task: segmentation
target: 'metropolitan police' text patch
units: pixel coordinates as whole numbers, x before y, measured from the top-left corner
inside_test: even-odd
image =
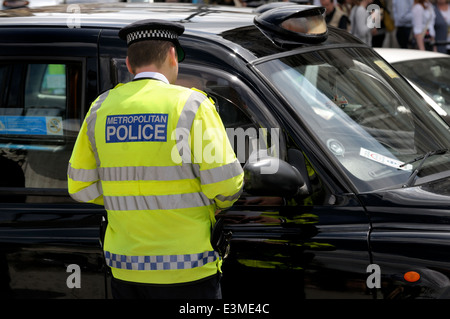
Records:
[[[126,115],[115,115],[107,116],[105,130],[106,143],[129,142],[163,142],[167,141],[167,130],[168,114],[130,114]]]

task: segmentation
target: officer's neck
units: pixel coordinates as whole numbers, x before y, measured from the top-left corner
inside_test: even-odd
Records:
[[[150,64],[138,67],[135,68],[134,73],[136,76],[140,73],[147,72],[158,73],[163,75],[168,81],[168,83],[173,83],[177,80],[178,72],[178,59],[175,52],[175,48],[171,48],[164,61],[161,65]]]

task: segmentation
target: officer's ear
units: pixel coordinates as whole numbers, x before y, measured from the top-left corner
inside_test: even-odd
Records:
[[[178,58],[176,50],[174,46],[171,46],[169,50],[169,60],[171,65],[174,66],[178,63]]]
[[[135,75],[135,73],[132,68],[129,62],[128,55],[126,58],[126,65],[128,70],[131,74]]]

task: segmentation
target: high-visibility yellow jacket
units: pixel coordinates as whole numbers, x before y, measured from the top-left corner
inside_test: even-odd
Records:
[[[207,96],[201,92],[152,79],[140,79],[121,85],[102,94],[93,102],[80,130],[68,167],[68,187],[70,195],[78,201],[104,205],[108,215],[108,223],[104,245],[105,258],[115,278],[136,282],[166,284],[194,281],[215,274],[220,268],[220,259],[210,244],[210,230],[215,221],[215,210],[229,207],[239,198],[243,185],[243,171],[228,140],[226,132],[213,104]]]

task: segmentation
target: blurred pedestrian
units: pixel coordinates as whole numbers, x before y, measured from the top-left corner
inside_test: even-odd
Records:
[[[437,51],[443,53],[447,53],[450,49],[450,44],[438,44],[444,42],[450,42],[450,35],[449,31],[450,27],[450,11],[449,0],[437,0],[434,6],[433,5],[436,17],[434,26],[436,35],[435,40],[437,44]]]
[[[435,40],[435,31],[434,27],[435,21],[435,13],[431,3],[427,0],[414,0],[414,4],[412,10],[412,19],[413,31],[415,43],[415,47],[420,50],[436,51],[436,46],[432,45]]]
[[[369,14],[367,10],[367,6],[373,2],[373,0],[357,0],[356,5],[352,8],[350,16],[351,33],[357,37],[365,43],[371,46],[372,44],[372,36],[373,28],[369,27],[367,23],[368,22]]]
[[[411,11],[414,4],[414,0],[393,0],[392,6],[393,10],[394,19],[395,25],[397,29],[396,34],[396,38],[398,43],[401,48],[408,48],[409,41],[412,30],[412,13]]]
[[[347,16],[348,18],[350,15],[350,13],[353,6],[353,0],[337,0],[337,7],[341,9]]]
[[[339,7],[335,5],[333,0],[320,0],[321,6],[325,7],[326,11],[326,18],[325,16],[326,23],[332,26],[349,31],[350,31],[350,27],[349,18]]]

